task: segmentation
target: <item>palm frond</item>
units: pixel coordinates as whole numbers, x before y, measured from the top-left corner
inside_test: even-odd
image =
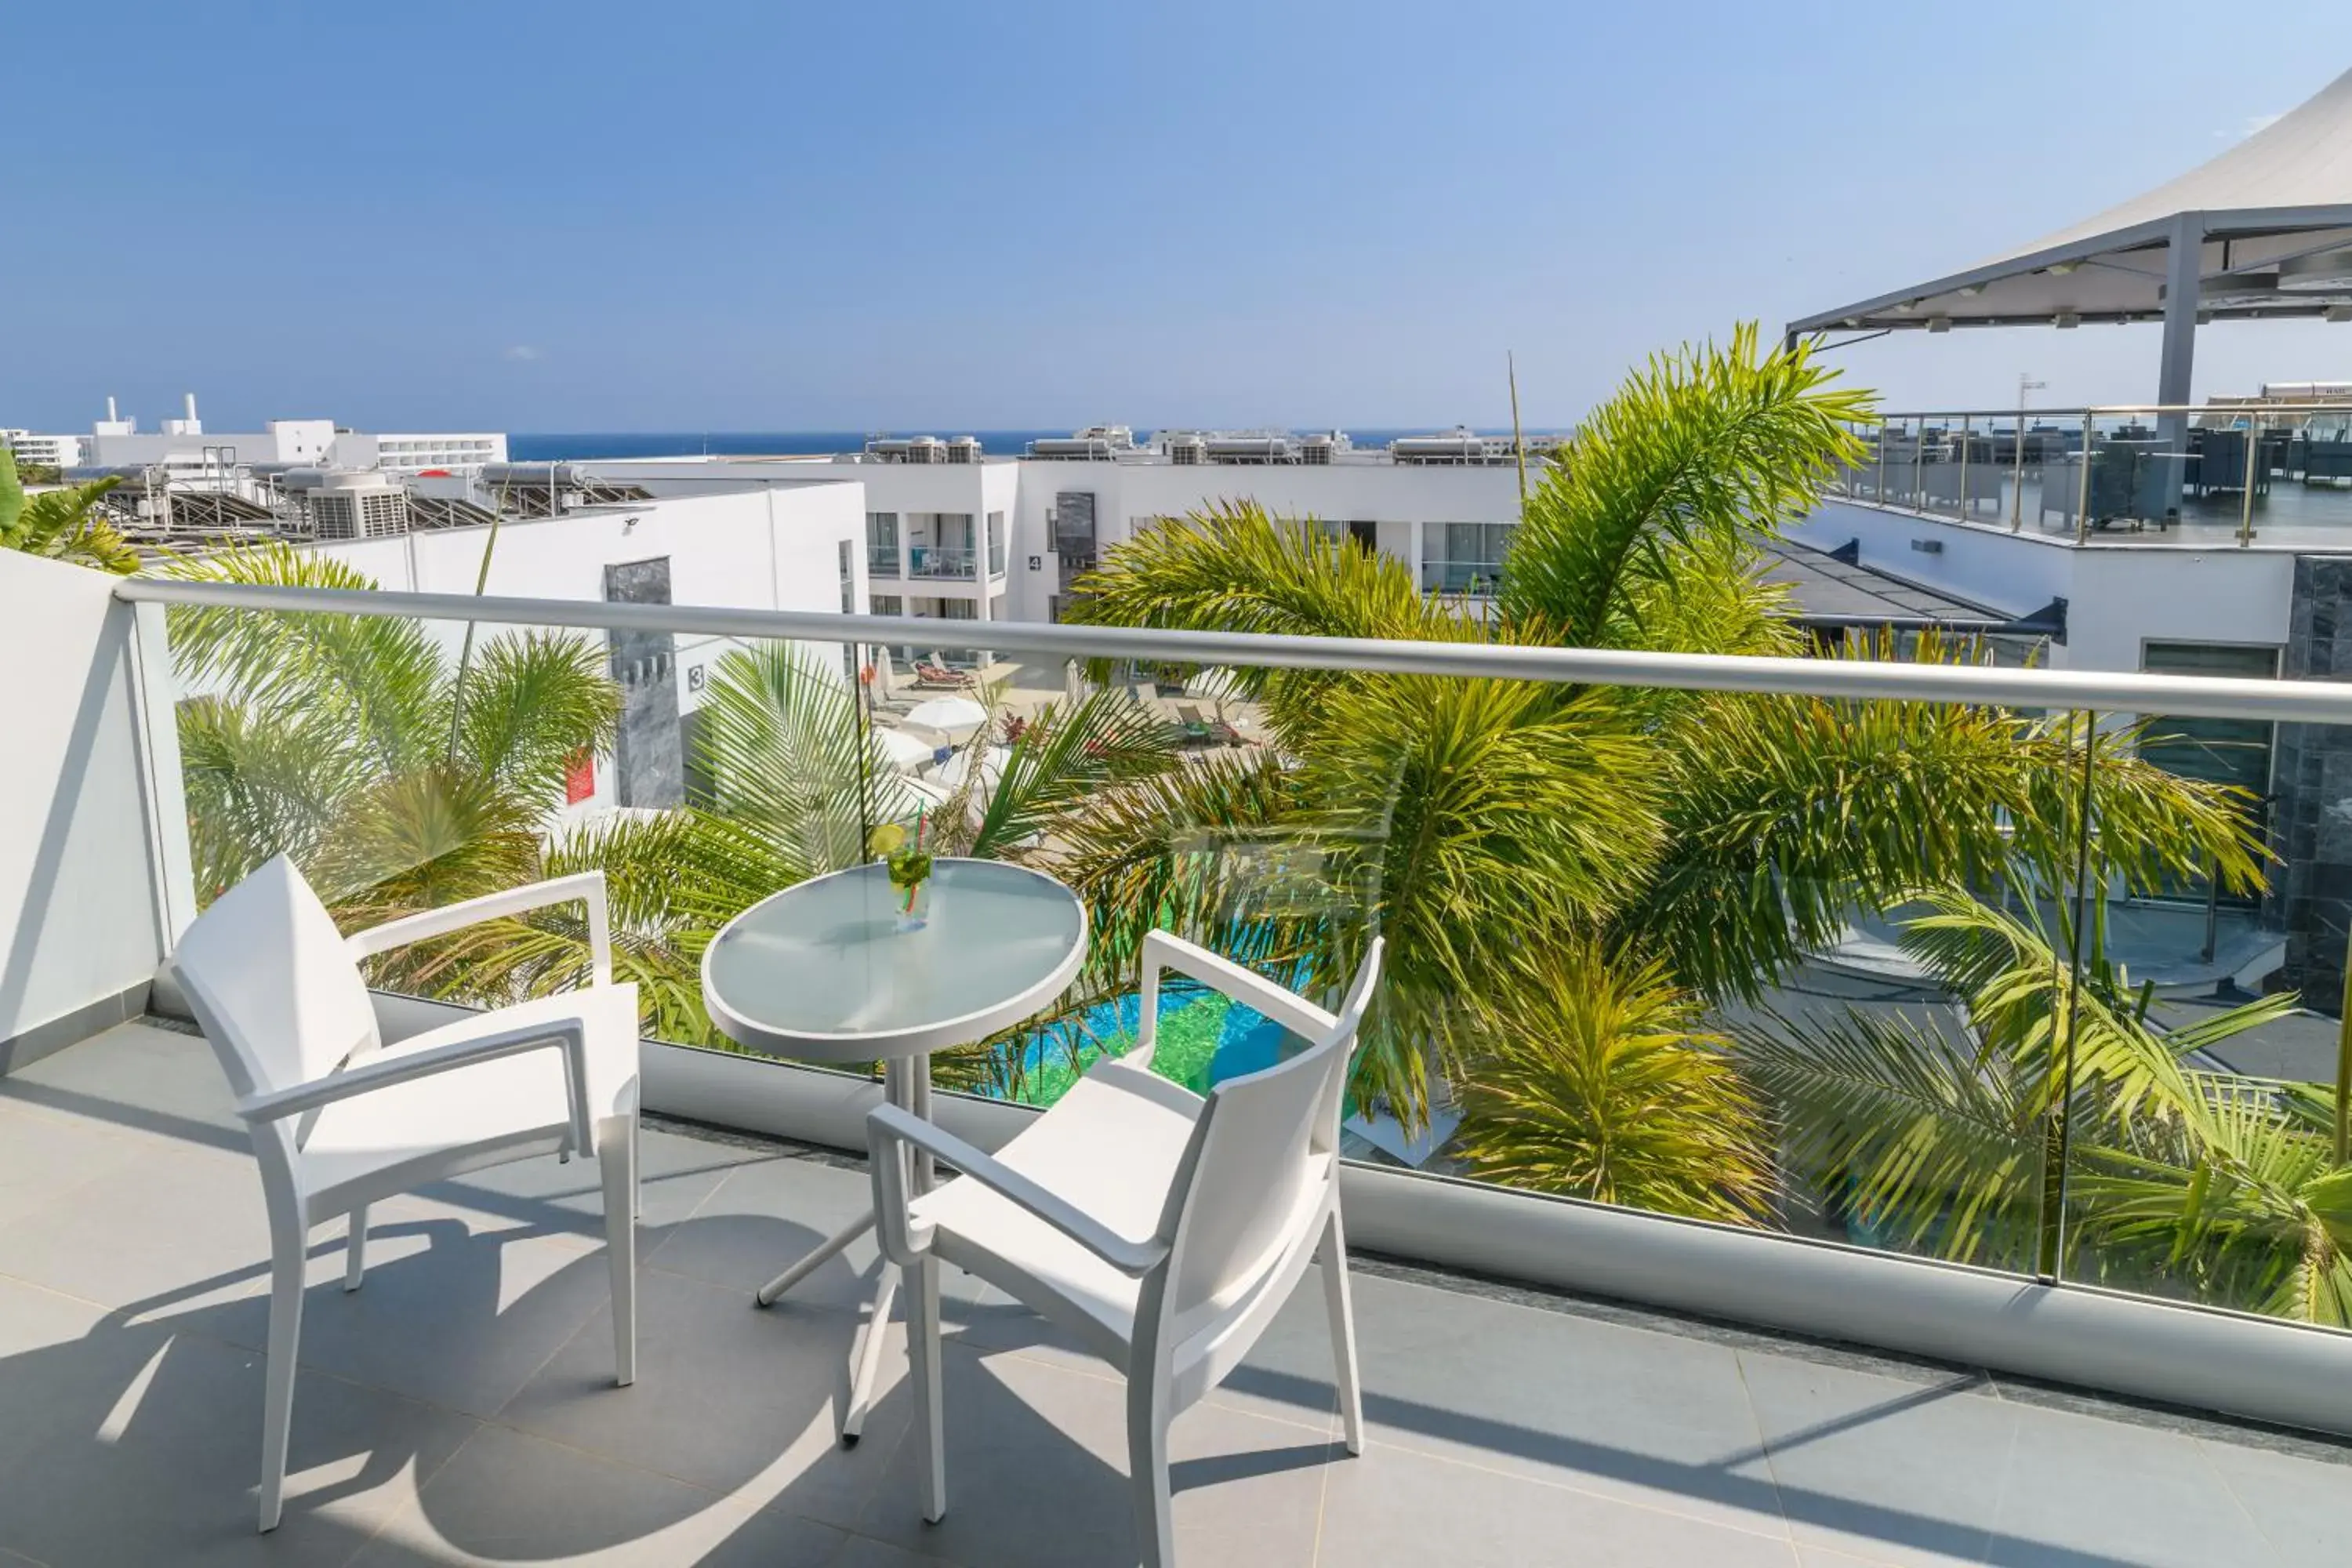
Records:
[[[1066,618],[1096,625],[1320,637],[1470,640],[1485,635],[1476,625],[1420,592],[1411,567],[1387,555],[1368,552],[1307,521],[1275,518],[1255,501],[1230,501],[1153,526],[1108,551],[1100,566],[1076,584]],[[1277,731],[1285,731],[1333,678],[1325,672],[1239,668],[1231,677],[1239,692],[1267,702]]]
[[[168,619],[175,667],[184,683],[217,690],[236,703],[267,709],[301,705],[323,722],[335,722],[369,750],[384,772],[396,772],[422,762],[439,751],[443,664],[424,624],[400,617],[312,613],[253,612],[216,606],[173,606]],[[168,563],[160,574],[185,580],[367,591],[376,588],[373,580],[325,554],[272,543]]]
[[[866,857],[865,837],[873,824],[911,814],[914,805],[898,775],[877,752],[852,690],[808,650],[790,643],[767,643],[727,652],[715,664],[697,733],[698,757],[711,777],[715,811],[764,835],[779,857],[804,877],[859,864]]]
[[[195,885],[207,902],[278,852],[309,866],[326,837],[344,827],[344,804],[369,776],[343,737],[297,711],[252,710],[201,696],[178,704],[177,722]]]
[[[1852,1008],[1798,1025],[1772,1017],[1734,1026],[1738,1061],[1773,1110],[1791,1171],[1821,1190],[1825,1200],[1906,1249],[1970,1263],[2011,1264],[2030,1256],[2039,1212],[2043,1130],[2038,1096],[2008,1058],[1906,1014],[1885,1015]]]
[[[1678,974],[1711,994],[1751,998],[1801,954],[1836,940],[1854,909],[1890,910],[1916,888],[2006,887],[2039,893],[2070,882],[2084,788],[2082,727],[2069,715],[2036,720],[1990,706],[1721,693],[1678,703],[1658,732],[1670,774],[1664,795],[1671,849],[1640,912],[1629,922],[1675,956]],[[2133,753],[2126,736],[2103,732],[2090,762],[2094,876],[2132,891],[2217,867],[2227,887],[2258,887],[2263,850],[2236,792],[2162,773]],[[1916,658],[1937,663],[1970,657],[1964,648],[1922,638]],[[1872,659],[1892,652],[1885,645],[1855,648],[1847,657]]]
[[[1543,474],[1507,558],[1501,603],[1506,618],[1519,627],[1546,627],[1548,639],[1580,646],[1652,647],[1643,615],[1654,606],[1642,587],[1671,578],[1677,556],[1708,539],[1776,529],[1811,505],[1837,462],[1858,458],[1861,447],[1845,426],[1869,410],[1868,394],[1831,388],[1837,374],[1818,364],[1804,345],[1763,352],[1756,325],[1739,326],[1726,348],[1711,343],[1654,357],[1591,415]]]
[[[1696,999],[1675,988],[1655,963],[1619,965],[1588,942],[1527,954],[1510,984],[1476,999],[1474,1008],[1483,1046],[1472,1059],[1460,1089],[1461,1125],[1450,1147],[1473,1174],[1515,1187],[1564,1194],[1652,1211],[1747,1226],[1766,1222],[1776,1189],[1771,1139],[1760,1109],[1727,1053],[1728,1040],[1700,1026]]]
[[[13,452],[0,451],[0,547],[119,574],[134,574],[142,563],[137,552],[100,511],[99,500],[120,485],[119,478],[109,478],[29,495],[23,489]]]
[[[575,633],[533,631],[505,633],[490,639],[476,652],[457,720],[456,754],[467,767],[551,805],[561,805],[567,769],[579,753],[609,751],[616,731],[620,708],[619,691],[605,673],[605,654],[594,642]]]
[[[984,858],[1008,858],[1083,808],[1105,790],[1159,773],[1176,764],[1175,748],[1167,724],[1124,691],[1105,689],[1073,706],[1049,705],[1030,718],[1010,746],[1001,774],[989,788],[961,852]],[[966,768],[964,789],[978,788],[983,770],[975,764]]]

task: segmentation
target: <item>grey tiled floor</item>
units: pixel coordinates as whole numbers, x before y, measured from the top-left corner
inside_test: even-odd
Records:
[[[593,1169],[549,1163],[488,1173],[378,1208],[367,1288],[339,1290],[341,1241],[321,1232],[306,1321],[286,1523],[268,1539],[252,1533],[266,1256],[257,1180],[206,1049],[188,1037],[131,1024],[0,1081],[0,1564],[760,1563],[774,1568],[1047,1568],[1131,1563],[1119,1384],[1004,1300],[957,1281],[948,1393],[950,1512],[936,1528],[919,1520],[898,1353],[863,1444],[845,1451],[831,1439],[871,1247],[855,1248],[781,1310],[752,1310],[749,1289],[863,1202],[864,1174],[840,1162],[660,1129],[647,1132],[639,1383],[613,1389]],[[1328,1355],[1312,1281],[1226,1388],[1179,1421],[1174,1440],[1179,1553],[1186,1565],[1502,1564],[1857,1568],[1859,1564],[2256,1565],[2352,1563],[2352,1458],[2342,1448],[2024,1394],[1999,1382],[1561,1303],[1530,1303],[1368,1265],[1356,1281],[1371,1442],[1360,1458],[1338,1445]]]

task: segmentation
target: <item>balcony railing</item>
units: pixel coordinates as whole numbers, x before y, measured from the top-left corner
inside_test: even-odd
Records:
[[[340,906],[376,910],[431,889],[398,813],[447,781],[448,722],[427,702],[415,768],[338,693],[343,668],[220,658],[224,636],[316,647],[369,619],[406,623],[403,655],[446,690],[473,626],[476,672],[501,670],[499,626],[569,628],[585,665],[621,670],[622,753],[594,760],[588,808],[633,807],[586,834],[560,770],[490,750],[478,785],[540,823],[543,847],[514,873],[600,862],[629,885],[646,964],[685,966],[647,979],[648,1035],[690,1047],[695,1079],[751,1127],[805,1130],[837,1080],[727,1051],[700,1013],[691,960],[709,921],[770,893],[780,870],[715,843],[688,890],[664,874],[699,819],[751,822],[801,869],[856,863],[877,820],[922,818],[939,848],[1015,858],[1073,879],[1092,904],[1097,963],[1044,1023],[958,1059],[958,1087],[1004,1110],[1048,1101],[1129,1036],[1134,979],[1118,967],[1144,926],[1172,924],[1299,988],[1324,988],[1375,931],[1388,933],[1393,968],[1476,960],[1476,978],[1387,996],[1388,1054],[1362,1064],[1348,1123],[1349,1229],[1376,1250],[1898,1348],[2311,1423],[2352,1371],[2352,1336],[2297,1323],[2296,1270],[2333,1268],[2323,1230],[2268,1220],[2323,1203],[2336,1170],[2333,1027],[2219,1008],[2216,988],[2272,983],[2331,1005],[2343,989],[2341,879],[2312,830],[2330,803],[2288,791],[2265,831],[2252,798],[2174,784],[2139,757],[2213,742],[2195,720],[2277,726],[2300,756],[2352,755],[2352,686],[1830,659],[1713,658],[1465,641],[1362,641],[961,621],[955,635],[1051,671],[985,732],[952,733],[974,815],[948,821],[954,779],[866,739],[930,693],[849,684],[872,645],[930,651],[939,619],[130,581],[123,598],[209,611],[177,716],[188,791],[160,802],[159,821],[184,823],[193,885],[217,889],[269,853],[291,853]],[[1158,1069],[1202,1089],[1275,1058],[1280,1032],[1200,1000],[1165,1016]],[[347,756],[295,810],[261,809],[286,773],[218,742],[247,710],[306,716],[305,747]],[[447,999],[505,994],[562,973],[565,931],[551,924],[523,967],[467,952],[377,978]],[[1066,660],[1195,671],[1186,700],[1147,704],[1121,687],[1057,698]],[[1290,734],[1301,707],[1260,700],[1294,670],[1360,687],[1348,728]],[[1145,785],[1242,763],[1281,782],[1236,812],[1215,791]],[[1436,783],[1466,766],[1497,795],[1457,819]],[[697,686],[665,655],[677,637],[722,643]],[[1498,722],[1497,763],[1459,763],[1465,734]],[[1040,790],[1034,811],[979,811],[997,787]],[[457,751],[522,744],[486,715]],[[467,712],[498,713],[498,677],[478,672]],[[1574,700],[1528,705],[1529,683],[1576,688]],[[644,717],[702,708],[674,737]]]
[[[973,580],[975,576],[975,553],[971,548],[957,548],[925,545],[914,545],[909,547],[909,574],[915,578]]]
[[[1975,410],[1898,414],[1854,428],[1865,454],[1836,474],[1828,489],[1836,496],[1983,525],[2085,542],[2316,545],[2338,549],[2352,534],[2352,408],[2343,405],[2224,405],[2019,411]]]
[[[869,576],[898,578],[901,570],[898,551],[896,545],[869,544],[867,551],[867,566]]]
[[[1475,597],[1490,597],[1499,593],[1504,573],[1501,563],[1490,561],[1465,561],[1426,560],[1422,563],[1421,583],[1423,592]]]

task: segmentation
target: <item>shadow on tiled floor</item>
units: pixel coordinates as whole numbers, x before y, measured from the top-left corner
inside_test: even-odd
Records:
[[[639,1383],[614,1389],[594,1169],[550,1162],[472,1176],[377,1208],[366,1289],[340,1290],[341,1239],[322,1232],[313,1257],[286,1524],[268,1539],[252,1532],[267,1251],[257,1178],[203,1043],[133,1024],[0,1081],[0,1563],[550,1563],[1073,1568],[1132,1561],[1120,1384],[1032,1316],[966,1279],[950,1284],[950,1515],[936,1528],[918,1517],[897,1331],[866,1440],[845,1450],[833,1437],[874,1249],[856,1246],[776,1310],[753,1310],[751,1289],[866,1202],[865,1176],[842,1162],[660,1127],[646,1133]],[[1560,1563],[1853,1568],[1863,1563],[2001,1563],[2070,1568],[2352,1562],[2342,1450],[2240,1441],[2220,1424],[2161,1423],[2012,1397],[1995,1379],[1852,1356],[1369,1268],[1356,1282],[1371,1445],[1353,1459],[1338,1442],[1328,1349],[1311,1279],[1244,1369],[1175,1429],[1179,1552],[1186,1566]]]

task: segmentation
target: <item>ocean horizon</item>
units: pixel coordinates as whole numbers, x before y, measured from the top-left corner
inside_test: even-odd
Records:
[[[509,458],[515,461],[548,461],[722,455],[756,456],[814,456],[862,450],[875,431],[512,433],[509,437]],[[937,426],[885,435],[973,436],[987,456],[1020,456],[1033,440],[1069,437],[1070,427],[1006,430]],[[1345,431],[1359,446],[1383,446],[1396,437],[1450,433],[1451,426],[1352,428]],[[1508,437],[1508,428],[1473,427],[1475,434]],[[1328,431],[1333,426],[1296,426],[1290,434]],[[1529,428],[1528,437],[1563,434],[1553,430]],[[1139,428],[1139,440],[1150,433]]]

